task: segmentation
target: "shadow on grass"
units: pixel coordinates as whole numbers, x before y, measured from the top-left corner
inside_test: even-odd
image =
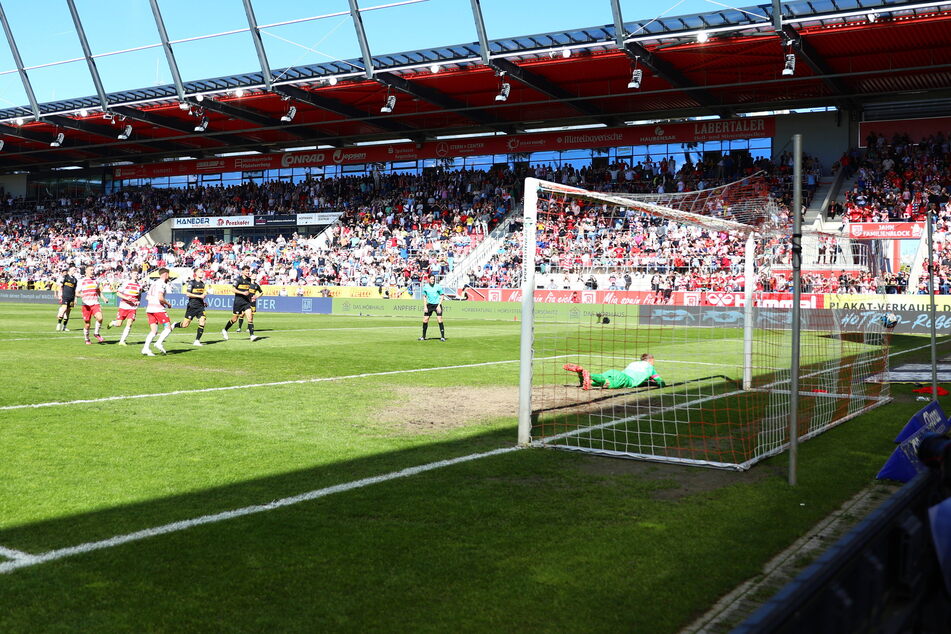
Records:
[[[85,513],[18,526],[0,530],[0,545],[33,553],[107,538],[164,524],[251,505],[266,504],[277,499],[421,465],[515,445],[515,428],[451,441],[441,442],[323,465],[273,476],[254,478],[228,485]],[[183,462],[181,467],[187,470],[187,463]]]

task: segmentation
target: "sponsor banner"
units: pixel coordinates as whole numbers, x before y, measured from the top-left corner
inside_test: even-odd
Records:
[[[858,136],[858,147],[866,148],[867,138],[871,133],[883,136],[887,139],[891,139],[896,135],[909,135],[911,143],[916,143],[933,136],[938,132],[944,132],[946,137],[951,131],[951,117],[935,117],[931,118],[924,118],[882,121],[864,121],[859,123]]]
[[[178,217],[172,219],[172,229],[197,228],[220,228],[243,227],[251,227],[255,225],[254,216],[228,216],[224,217]]]
[[[254,216],[254,226],[279,226],[296,227],[297,223],[297,214],[291,214],[289,215]]]
[[[919,310],[886,310],[897,316],[899,320],[895,327],[888,331],[900,334],[917,334],[926,335],[930,334],[931,320],[930,311],[926,308]],[[860,331],[873,324],[881,321],[887,311],[872,309],[863,310],[849,309],[837,309],[835,312],[837,321],[843,330]],[[936,335],[951,335],[951,313],[939,312],[934,319]]]
[[[745,307],[745,295],[742,291],[738,292],[702,292],[696,291],[682,293],[684,306]],[[755,293],[753,305],[764,308],[790,308],[792,304],[792,293]],[[823,294],[802,293],[800,301],[800,307],[808,309],[820,309],[826,307]]]
[[[929,295],[894,295],[828,294],[824,296],[826,308],[860,311],[899,312],[905,311],[918,312],[928,312],[930,305]],[[951,310],[951,295],[935,295],[936,310],[942,312]]]
[[[849,238],[858,239],[920,239],[924,232],[924,224],[911,222],[886,222],[882,223],[846,223]]]
[[[296,224],[301,226],[314,225],[325,225],[334,223],[343,214],[340,212],[316,212],[312,213],[303,213],[297,214]]]
[[[655,293],[644,291],[602,291],[582,290],[578,291],[564,290],[536,290],[534,295],[536,303],[589,304],[634,305],[664,303],[663,297]],[[522,289],[503,289],[471,288],[469,294],[469,299],[475,301],[522,302]],[[679,301],[683,293],[675,292],[672,296],[675,303]]]
[[[411,297],[406,289],[398,287],[349,287],[325,286],[274,285],[262,285],[263,296],[272,296],[301,297],[328,298],[332,297],[349,298],[390,298]],[[234,289],[233,284],[210,284],[205,287],[209,295],[234,295]]]
[[[490,137],[386,145],[224,158],[213,160],[181,161],[114,167],[115,179],[148,178],[165,176],[349,164],[502,154],[668,143],[696,143],[738,139],[771,137],[775,136],[775,117],[745,117],[733,119],[698,121],[573,131],[509,135]]]
[[[306,314],[331,314],[331,300],[327,298],[285,297],[260,297],[257,301],[257,312],[301,313]],[[218,311],[231,311],[233,306],[233,298],[221,296],[209,295],[206,299],[207,309]],[[184,310],[188,299],[185,295],[177,293],[166,294],[166,299],[171,303],[173,310]]]
[[[596,324],[606,316],[613,321],[624,320],[631,321],[637,318],[638,306],[620,306],[605,310],[603,306],[596,305],[544,303],[535,305],[535,318],[537,322],[586,323]],[[384,316],[423,316],[424,303],[420,300],[397,300],[333,298],[333,314]],[[476,301],[447,301],[443,303],[445,317],[454,318],[519,321],[521,314],[521,305],[514,302]]]
[[[0,302],[18,302],[31,303],[54,304],[58,303],[55,293],[51,291],[23,290],[0,290]]]

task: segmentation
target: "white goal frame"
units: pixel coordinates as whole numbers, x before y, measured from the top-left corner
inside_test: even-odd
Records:
[[[755,253],[757,240],[772,234],[768,226],[764,234],[753,226],[714,216],[703,215],[675,209],[621,195],[614,195],[532,178],[526,178],[524,194],[522,240],[522,290],[519,384],[518,445],[553,446],[587,452],[684,464],[745,469],[763,458],[780,453],[789,446],[789,441],[742,464],[714,463],[683,458],[650,456],[617,451],[580,449],[549,444],[557,437],[532,440],[533,418],[532,389],[533,385],[535,336],[535,284],[539,191],[544,190],[628,208],[638,208],[652,215],[672,220],[745,235],[744,264],[743,348],[741,389],[731,394],[747,392],[767,392],[792,394],[791,384],[783,390],[779,383],[754,387],[754,335],[756,319],[754,304],[756,286]],[[845,417],[831,420],[821,428],[798,434],[804,440],[891,400],[881,396],[862,396],[863,403]],[[829,398],[854,398],[847,394],[828,394]],[[711,400],[730,395],[715,395],[701,400]],[[577,432],[568,432],[557,436],[573,435]],[[799,329],[800,323],[790,325],[795,329]],[[804,397],[810,394],[800,392]],[[620,420],[607,424],[624,422]],[[824,374],[824,370],[814,374]]]

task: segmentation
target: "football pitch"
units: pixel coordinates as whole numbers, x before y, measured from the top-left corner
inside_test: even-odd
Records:
[[[0,631],[262,631],[405,631],[486,630],[676,632],[871,481],[893,447],[890,440],[920,404],[906,397],[805,443],[800,450],[800,486],[785,484],[785,454],[736,473],[516,447],[519,322],[446,319],[446,341],[418,341],[421,319],[258,314],[255,343],[232,329],[230,341],[221,340],[226,314],[210,312],[203,347],[193,347],[196,323],[166,340],[167,356],[143,357],[139,352],[147,327],[141,314],[127,348],[115,345],[119,333],[102,329],[107,343],[84,346],[77,310],[66,333],[54,332],[56,306],[0,304],[0,356],[4,365],[0,407]],[[897,352],[924,345],[923,338],[895,338]],[[542,323],[538,331],[554,335],[566,326]],[[902,360],[924,359],[924,350],[907,354]],[[439,337],[434,320],[427,336]]]

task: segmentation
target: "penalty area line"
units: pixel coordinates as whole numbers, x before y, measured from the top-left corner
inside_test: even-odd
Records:
[[[405,369],[329,377],[325,377],[236,385],[171,391],[167,392],[123,395],[86,399],[0,406],[0,411],[63,406],[98,403],[116,401],[226,391],[254,388],[307,384],[364,378],[461,369],[519,363],[515,360],[492,361],[445,366]]]
[[[199,526],[270,511],[314,500],[334,494],[344,492],[484,458],[510,453],[523,448],[519,446],[512,446],[429,463],[380,475],[331,486],[280,499],[264,504],[254,505],[166,524],[101,540],[31,555],[17,551],[7,551],[21,555],[10,561],[0,563],[0,574],[10,573],[15,570],[109,548],[166,534],[183,531]]]
[[[25,552],[0,546],[0,557],[16,561],[32,561],[35,557],[35,556]]]

